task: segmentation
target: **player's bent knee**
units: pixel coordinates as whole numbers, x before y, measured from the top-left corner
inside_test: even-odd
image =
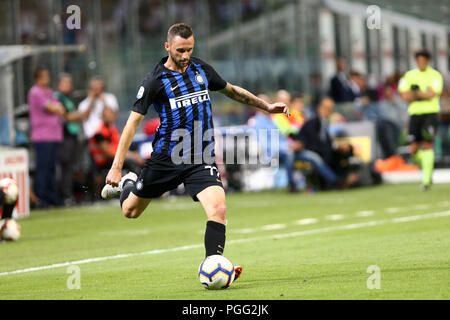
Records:
[[[207,217],[211,220],[219,222],[224,223],[226,218],[226,205],[224,204],[217,204],[212,207],[209,213],[209,217]]]
[[[125,218],[134,218],[134,216],[133,216],[131,211],[129,210],[123,210],[123,214]]]
[[[124,217],[131,219],[135,219],[139,217],[141,212],[140,212],[135,208],[124,208],[123,211]]]
[[[129,218],[134,218],[133,211],[131,208],[126,207],[122,207],[122,210],[124,217]]]

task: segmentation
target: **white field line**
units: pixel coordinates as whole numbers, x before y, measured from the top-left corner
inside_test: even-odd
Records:
[[[421,210],[430,208],[432,206],[429,204],[418,204],[411,206],[411,209],[416,210]]]
[[[235,229],[229,230],[233,233],[240,233],[245,234],[252,233],[257,231],[257,229],[253,228],[244,228],[240,229]],[[201,230],[201,232],[203,235],[205,231],[203,230]]]
[[[384,209],[387,211],[385,212],[392,213],[397,213],[403,210],[404,210],[408,209],[406,208],[391,207]]]
[[[269,230],[277,230],[281,229],[286,228],[286,224],[273,224],[269,225],[266,225],[261,227],[261,229],[266,231]]]
[[[274,224],[272,225],[265,225],[261,227],[257,228],[252,228],[236,229],[231,232],[234,233],[238,233],[245,234],[254,233],[260,231],[264,231],[280,229],[286,228],[288,226],[285,224]],[[409,207],[399,208],[386,208],[385,210],[389,213],[394,213],[398,212],[402,210],[409,210],[407,209],[418,210],[427,209],[432,206],[428,204],[417,204]],[[307,218],[295,221],[292,223],[299,225],[306,225],[316,223],[319,221],[317,218]],[[369,217],[375,215],[376,211],[374,210],[362,210],[355,213],[356,217]],[[344,219],[346,215],[340,214],[335,214],[331,215],[328,215],[324,217],[327,220],[335,221]],[[450,201],[444,201],[439,203],[440,206],[450,205]],[[203,230],[198,231],[203,234],[204,230]]]
[[[450,210],[440,212],[395,218],[391,219],[365,222],[345,225],[328,227],[281,234],[233,240],[227,241],[227,244],[241,243],[258,241],[272,239],[278,239],[302,236],[337,231],[348,230],[375,226],[392,223],[400,223],[420,220],[434,218],[450,216]],[[121,254],[110,256],[92,258],[37,267],[30,268],[0,273],[0,276],[4,276],[58,268],[72,265],[76,265],[126,258],[144,255],[149,255],[188,250],[202,248],[205,244],[197,244],[165,249],[159,249],[135,253]]]
[[[132,235],[130,236],[139,235],[146,235],[150,233],[150,231],[148,230],[136,230],[130,229],[132,230],[128,230],[110,231],[104,231],[98,232],[98,235],[110,236],[125,235]]]
[[[294,222],[295,224],[300,225],[304,225],[313,224],[318,222],[318,219],[316,218],[304,218],[306,219],[301,219]]]
[[[332,214],[334,215],[329,215],[325,216],[325,219],[328,220],[334,221],[341,220],[343,219],[345,215],[341,214]]]
[[[371,216],[375,214],[375,211],[371,210],[363,210],[365,211],[360,211],[356,212],[356,216],[361,217],[366,217]]]

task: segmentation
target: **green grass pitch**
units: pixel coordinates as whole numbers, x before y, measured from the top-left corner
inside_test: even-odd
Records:
[[[3,299],[208,299],[215,300],[246,299],[450,299],[450,184],[434,185],[429,192],[420,192],[417,184],[383,186],[345,191],[310,194],[288,194],[283,191],[273,191],[227,195],[227,241],[224,255],[244,268],[242,277],[225,290],[215,291],[205,290],[197,279],[197,269],[204,256],[203,240],[206,218],[200,205],[189,198],[154,200],[140,218],[135,220],[123,218],[118,205],[83,207],[46,211],[33,211],[30,217],[19,221],[22,228],[22,238],[16,242],[0,243],[0,290]],[[72,262],[79,267],[80,289],[68,289],[73,274],[68,267]],[[375,284],[368,278],[375,275],[367,272],[370,265],[379,267],[379,288],[369,289],[367,284]]]

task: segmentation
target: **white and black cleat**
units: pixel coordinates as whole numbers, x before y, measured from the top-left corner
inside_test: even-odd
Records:
[[[101,193],[101,197],[104,199],[111,199],[117,197],[121,194],[123,187],[124,182],[127,180],[137,181],[137,177],[138,178],[136,174],[132,172],[129,172],[121,178],[121,179],[118,186],[114,187],[110,184],[106,184],[103,188]]]

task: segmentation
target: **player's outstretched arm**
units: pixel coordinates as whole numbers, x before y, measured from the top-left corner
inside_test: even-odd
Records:
[[[126,155],[131,144],[134,136],[141,122],[144,117],[142,114],[132,111],[123,130],[114,159],[113,163],[109,172],[106,178],[106,183],[116,187],[119,183],[121,178],[121,172]]]
[[[233,85],[229,83],[227,83],[226,87],[219,91],[227,96],[232,99],[242,103],[254,106],[270,113],[283,113],[288,116],[290,115],[288,106],[284,103],[278,102],[271,104],[268,103],[252,94],[252,93],[238,86]]]

